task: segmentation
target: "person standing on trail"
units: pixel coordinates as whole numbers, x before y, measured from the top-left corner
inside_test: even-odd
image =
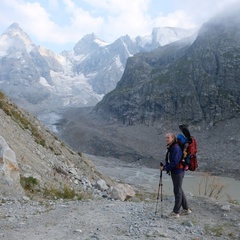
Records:
[[[183,180],[185,172],[184,167],[181,162],[183,155],[182,149],[181,148],[178,144],[176,138],[176,136],[172,133],[166,133],[165,138],[167,145],[166,161],[165,165],[160,166],[160,171],[166,170],[171,176],[173,184],[173,190],[175,198],[175,202],[173,210],[170,214],[169,216],[172,217],[179,217],[181,206],[183,209],[180,214],[188,214],[192,212],[188,206],[188,203],[183,190],[182,187]]]

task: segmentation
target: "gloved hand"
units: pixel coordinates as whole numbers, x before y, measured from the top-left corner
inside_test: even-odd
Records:
[[[160,170],[163,171],[164,167],[163,163],[160,163]]]
[[[183,159],[185,159],[187,155],[187,151],[185,149],[183,152]]]

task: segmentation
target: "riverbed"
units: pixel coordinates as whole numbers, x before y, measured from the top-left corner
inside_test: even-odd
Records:
[[[112,158],[100,157],[91,155],[87,155],[93,162],[98,170],[103,173],[111,177],[117,181],[127,183],[145,191],[152,192],[157,192],[159,187],[160,179],[160,170],[147,167],[124,163],[117,159]],[[221,201],[235,201],[240,202],[240,182],[232,178],[216,176],[196,171],[197,172],[186,171],[183,184],[183,188],[186,193],[191,195],[200,196],[207,196],[215,198]],[[162,178],[163,189],[163,194],[172,195],[172,184],[171,177],[163,171]]]

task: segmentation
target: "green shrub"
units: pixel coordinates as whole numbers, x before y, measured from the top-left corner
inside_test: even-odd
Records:
[[[0,107],[6,114],[12,118],[12,120],[16,122],[21,128],[25,129],[29,129],[32,133],[33,137],[34,135],[35,142],[43,146],[44,148],[46,145],[46,143],[41,134],[36,127],[34,127],[31,123],[18,109],[14,104],[10,103],[2,92],[0,92]]]
[[[20,183],[24,190],[31,192],[35,192],[36,188],[35,190],[36,186],[38,186],[39,184],[39,183],[37,179],[31,176],[30,177],[26,177],[20,176]]]
[[[64,190],[57,189],[53,187],[49,188],[45,188],[44,191],[44,195],[51,198],[56,199],[62,198],[63,199],[72,199],[77,198],[79,200],[85,199],[90,197],[91,196],[86,193],[79,193],[69,187],[65,185],[63,189]]]

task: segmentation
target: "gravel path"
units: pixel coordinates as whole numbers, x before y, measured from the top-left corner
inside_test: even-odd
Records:
[[[163,200],[157,200],[156,194],[144,192],[140,191],[136,197],[127,202],[115,201],[111,199],[102,198],[98,196],[91,200],[85,201],[74,201],[54,200],[34,201],[26,199],[17,200],[15,199],[2,199],[0,206],[0,239],[7,240],[63,240],[67,239],[76,240],[123,240],[138,239],[142,240],[149,239],[203,240],[216,239],[240,239],[240,205],[226,202],[219,202],[213,199],[202,197],[196,197],[190,194],[186,194],[193,212],[189,215],[182,215],[177,219],[172,219],[167,216],[172,210],[174,200],[172,195],[163,195]],[[114,160],[110,162],[103,161],[99,162],[99,167],[108,171],[108,166],[115,166],[119,170],[115,172],[124,171],[123,165],[118,165]],[[157,215],[155,213],[157,207]]]
[[[93,200],[84,202],[80,201],[73,201],[65,202],[61,201],[49,202],[42,205],[37,202],[26,202],[24,203],[8,201],[1,206],[0,229],[0,239],[17,240],[34,240],[47,239],[51,240],[80,239],[82,240],[95,239],[101,240],[144,239],[239,239],[240,219],[240,212],[239,207],[231,205],[229,210],[223,210],[222,207],[215,202],[207,199],[190,199],[193,210],[192,215],[182,216],[178,219],[171,219],[166,217],[172,206],[172,199],[165,199],[158,207],[159,212],[155,215],[156,205],[156,201],[132,202],[124,202],[102,199],[100,200]]]

